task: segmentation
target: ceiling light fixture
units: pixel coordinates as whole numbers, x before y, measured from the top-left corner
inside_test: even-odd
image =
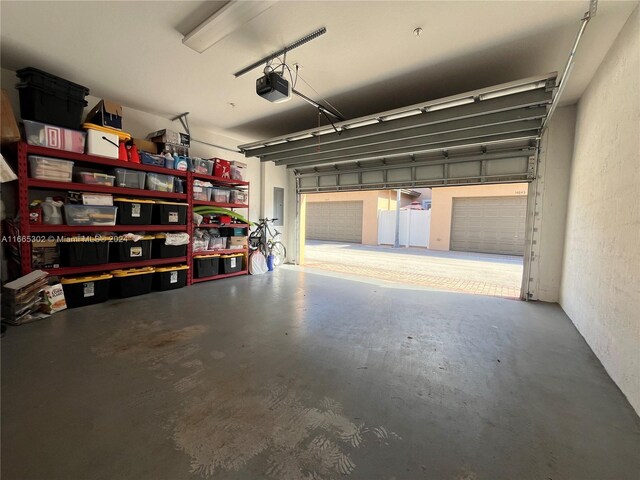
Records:
[[[231,0],[220,9],[214,13],[189,33],[183,37],[182,43],[197,52],[202,53],[242,26],[267,10],[276,3],[277,0],[245,1],[241,0]]]

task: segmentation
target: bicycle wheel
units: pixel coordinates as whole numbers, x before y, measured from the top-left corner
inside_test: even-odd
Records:
[[[277,241],[271,245],[271,253],[274,258],[274,266],[278,266],[282,265],[285,261],[286,257],[286,248],[281,242]]]

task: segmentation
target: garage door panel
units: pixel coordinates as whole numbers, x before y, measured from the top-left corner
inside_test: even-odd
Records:
[[[354,243],[362,243],[362,237],[363,201],[345,201],[343,202],[307,202],[306,211],[306,238],[314,240],[339,241]]]
[[[453,198],[451,238],[451,250],[516,255],[523,255],[525,238],[526,204],[526,196],[511,197],[481,197]]]

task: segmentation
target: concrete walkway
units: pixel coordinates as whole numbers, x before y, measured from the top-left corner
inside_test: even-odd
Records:
[[[519,298],[523,268],[522,257],[450,251],[446,252],[417,248],[406,248],[394,249],[388,246],[371,246],[333,242],[307,241],[304,266],[311,268],[384,280],[401,284],[415,285],[442,290],[512,298]]]

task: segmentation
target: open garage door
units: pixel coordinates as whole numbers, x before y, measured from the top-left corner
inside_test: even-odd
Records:
[[[523,255],[525,245],[526,197],[520,196],[518,197],[480,197],[454,198],[452,208],[451,239],[451,250],[514,255]]]
[[[284,165],[295,173],[298,193],[327,192],[397,188],[409,188],[490,183],[529,182],[535,178],[537,163],[537,148],[543,123],[547,115],[556,81],[556,73],[552,73],[445,98],[302,132],[239,146],[246,156],[257,156],[263,161],[272,161],[277,165]]]
[[[353,243],[362,243],[363,201],[339,201],[337,202],[308,202],[306,210],[306,238],[313,240],[337,241]]]

